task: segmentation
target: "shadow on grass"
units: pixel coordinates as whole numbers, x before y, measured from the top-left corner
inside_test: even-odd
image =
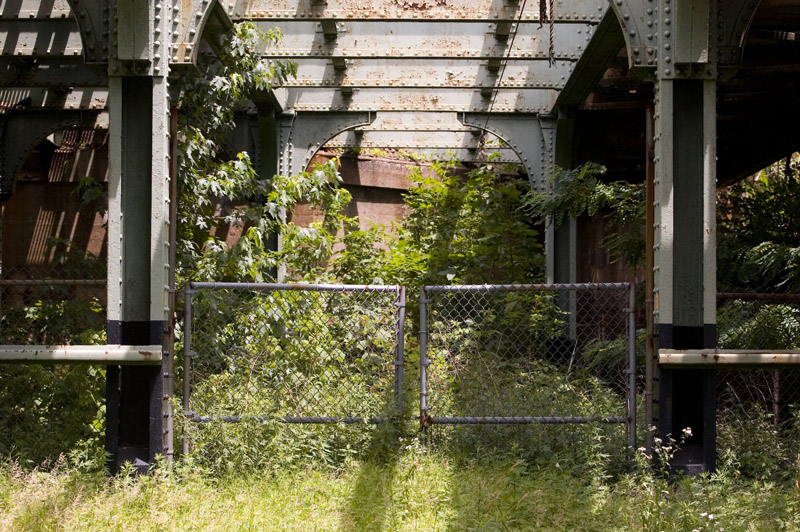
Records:
[[[387,529],[387,519],[392,511],[394,483],[402,450],[401,427],[393,423],[387,423],[377,427],[367,449],[362,456],[358,472],[349,497],[341,511],[339,530],[343,532],[358,531],[382,531]]]

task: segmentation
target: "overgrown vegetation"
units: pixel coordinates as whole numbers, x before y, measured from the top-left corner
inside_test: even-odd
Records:
[[[593,424],[577,427],[482,427],[470,432],[419,434],[415,420],[370,430],[365,427],[296,427],[277,424],[269,415],[297,398],[296,408],[308,407],[298,390],[309,387],[324,401],[339,400],[353,386],[363,392],[346,398],[376,415],[385,411],[390,384],[379,377],[372,357],[391,343],[368,319],[357,320],[360,352],[349,351],[348,321],[357,314],[312,301],[305,310],[322,315],[321,322],[294,324],[286,317],[280,295],[247,297],[243,308],[210,297],[201,310],[231,320],[216,330],[215,349],[197,356],[210,364],[205,380],[195,384],[196,399],[207,413],[225,415],[232,406],[251,423],[182,428],[193,433],[193,452],[181,463],[135,479],[124,472],[110,479],[95,471],[101,426],[93,424],[85,437],[86,418],[63,418],[60,424],[41,423],[46,411],[75,389],[97,389],[101,374],[90,385],[66,375],[57,382],[26,374],[23,382],[39,388],[41,404],[11,405],[0,411],[0,418],[34,425],[84,443],[72,454],[72,463],[52,462],[47,473],[5,462],[0,469],[0,526],[10,530],[36,529],[101,530],[113,529],[440,530],[793,530],[800,520],[799,475],[795,447],[780,446],[796,429],[778,428],[761,404],[753,404],[754,416],[726,419],[719,436],[732,442],[719,473],[695,479],[669,479],[669,472],[649,469],[650,460],[637,452],[634,466],[624,455],[619,436]],[[180,280],[271,281],[282,268],[295,280],[403,284],[414,295],[423,284],[524,283],[541,281],[543,259],[540,229],[544,220],[605,213],[619,230],[604,242],[613,257],[635,267],[643,262],[643,188],[619,182],[604,183],[600,165],[554,171],[552,198],[529,193],[525,177],[490,164],[470,170],[447,163],[433,163],[431,177],[415,171],[407,197],[408,217],[393,227],[359,228],[359,220],[343,215],[349,196],[340,186],[335,160],[298,176],[257,176],[247,154],[227,154],[222,147],[237,104],[285,81],[295,70],[289,62],[265,66],[248,52],[260,41],[277,44],[279,33],[260,34],[253,25],[241,25],[223,48],[230,55],[186,75],[182,85],[178,276]],[[596,377],[593,365],[615,366],[626,346],[618,338],[587,344],[583,368],[535,359],[521,374],[515,358],[538,358],[549,347],[545,341],[522,356],[491,347],[491,330],[475,341],[475,322],[436,319],[450,342],[475,345],[496,356],[503,389],[488,389],[483,375],[456,358],[435,360],[453,377],[433,393],[438,401],[464,413],[484,407],[488,393],[505,403],[561,404],[574,416],[619,408],[618,389]],[[759,277],[775,290],[797,289],[796,179],[772,171],[728,194],[720,222],[721,255],[742,265],[725,278],[731,289],[752,288]],[[764,341],[764,329],[795,345],[800,335],[795,311],[788,306],[775,323],[759,316],[745,332],[724,326],[727,307],[720,313],[722,336],[733,343]],[[553,337],[563,333],[565,310],[542,297],[525,316]],[[290,222],[291,210],[302,201],[317,211],[321,219],[305,229]],[[506,327],[520,316],[513,297],[492,309],[495,326]],[[420,350],[412,334],[407,340],[407,383],[414,382]],[[322,365],[347,360],[362,369],[354,376],[326,372]],[[79,407],[102,420],[102,399],[90,395]],[[230,245],[222,235],[223,226],[235,227],[242,235]],[[15,441],[33,445],[42,432],[21,435]],[[659,447],[663,464],[675,447],[668,441]],[[249,386],[261,389],[297,393],[251,394]],[[0,452],[21,457],[18,443]],[[44,456],[55,457],[56,445],[43,448]],[[87,197],[97,201],[97,187],[89,187]],[[30,456],[22,465],[29,468],[39,458]],[[269,242],[278,236],[280,251]],[[301,334],[286,335],[287,326]],[[758,451],[744,455],[746,445]]]

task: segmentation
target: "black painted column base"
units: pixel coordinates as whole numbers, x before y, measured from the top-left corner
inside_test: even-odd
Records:
[[[155,457],[163,451],[162,439],[163,423],[162,406],[163,382],[161,366],[106,366],[106,451],[108,455],[108,468],[113,475],[127,462],[132,463],[137,470],[145,473],[155,461]],[[133,345],[162,345],[163,322],[132,322],[108,321],[108,344]]]
[[[670,467],[690,475],[714,471],[716,466],[716,371],[709,369],[663,369],[659,370],[659,410],[658,435],[664,444],[673,441],[679,445]],[[659,347],[667,349],[690,349],[713,348],[716,342],[716,326],[708,323],[702,327],[678,327],[662,324],[659,327]],[[689,429],[689,433],[684,433],[685,429]]]

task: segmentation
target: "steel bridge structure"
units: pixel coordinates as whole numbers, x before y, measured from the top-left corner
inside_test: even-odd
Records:
[[[652,180],[653,311],[660,350],[714,350],[716,315],[715,191],[718,184],[731,183],[800,148],[800,2],[793,0],[300,0],[1,0],[0,11],[0,200],[14,195],[16,176],[31,149],[51,132],[75,124],[109,130],[108,344],[122,346],[166,346],[175,291],[170,290],[171,177],[175,160],[173,118],[177,105],[170,93],[170,76],[214,52],[218,36],[246,19],[265,29],[279,26],[285,36],[280,45],[257,51],[265,62],[290,59],[298,63],[297,77],[240,111],[236,140],[251,153],[261,176],[302,172],[320,147],[407,150],[477,162],[488,148],[525,167],[533,187],[547,191],[546,172],[552,164],[569,167],[591,160],[605,164],[615,176],[635,181]],[[172,377],[169,352],[146,365],[126,365],[126,357],[108,368],[108,448],[117,463],[134,459],[149,463],[157,453],[171,451],[170,413],[164,398]],[[661,372],[658,426],[663,435],[691,425],[696,433],[683,459],[687,467],[714,468],[713,369],[672,367]],[[548,282],[576,282],[576,223],[571,221],[547,230]]]

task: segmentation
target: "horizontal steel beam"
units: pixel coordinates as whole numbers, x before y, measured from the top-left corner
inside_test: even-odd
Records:
[[[338,147],[326,145],[325,149],[340,149],[368,156],[379,156],[406,157],[411,161],[456,161],[478,165],[483,164],[503,164],[520,165],[521,161],[514,151],[506,148],[488,147],[483,151],[467,148],[439,147],[393,147],[376,144],[372,146],[367,145],[347,147]],[[492,156],[490,161],[488,156]]]
[[[728,366],[796,365],[800,364],[800,350],[734,350],[716,349],[672,350],[660,349],[658,355],[659,364],[665,366],[682,366],[705,367]]]
[[[17,109],[21,111],[26,110],[32,112],[42,110],[89,110],[98,111],[106,108],[108,95],[108,89],[104,87],[84,87],[64,90],[60,88],[23,87],[16,87],[12,88],[0,88],[0,109]]]
[[[324,146],[343,148],[376,147],[414,149],[432,148],[437,149],[457,148],[472,149],[479,148],[481,130],[465,127],[459,131],[434,130],[430,131],[401,131],[390,128],[383,130],[358,130],[345,132],[328,141]],[[489,135],[489,146],[494,145],[500,149],[501,145],[494,135]]]
[[[107,85],[107,76],[103,73],[84,64],[83,56],[78,56],[41,58],[37,56],[13,57],[0,57],[0,87],[63,87],[95,87]]]
[[[264,422],[273,421],[281,423],[294,424],[377,424],[382,424],[390,419],[381,417],[368,418],[356,417],[305,416],[278,416],[258,415],[242,416],[238,415],[220,416],[198,415],[190,412],[184,414],[190,422],[199,423],[231,423]]]
[[[27,19],[32,20],[69,18],[71,14],[71,10],[66,0],[50,0],[46,1],[38,0],[18,0],[14,2],[5,2],[2,6],[0,13],[0,19]]]
[[[482,97],[479,90],[451,88],[440,89],[434,92],[424,86],[421,80],[414,86],[387,88],[354,88],[351,94],[343,94],[342,91],[316,87],[286,88],[275,92],[283,109],[302,111],[402,111],[409,110],[438,111],[486,112],[490,110],[496,113],[509,113],[516,112],[532,114],[549,112],[554,105],[558,92],[552,89],[498,88],[493,104],[489,98]]]
[[[402,23],[413,21],[442,23],[447,22],[454,22],[474,24],[482,24],[487,22],[500,23],[540,24],[540,15],[527,12],[520,19],[517,13],[507,11],[503,12],[492,12],[488,10],[465,12],[460,17],[458,12],[443,10],[431,10],[420,12],[419,16],[409,16],[403,10],[387,10],[378,12],[365,10],[339,11],[333,11],[329,10],[319,11],[312,10],[300,12],[282,11],[250,11],[234,15],[234,21],[250,20],[258,22],[262,21],[279,22],[287,20],[302,20],[314,22],[331,21],[385,22]],[[601,17],[596,14],[581,13],[573,15],[568,13],[563,15],[556,15],[555,22],[560,25],[576,24],[590,22],[599,22]]]
[[[0,363],[40,363],[73,364],[77,363],[119,365],[157,365],[161,363],[162,355],[162,347],[157,345],[137,346],[117,345],[3,345],[0,348]]]
[[[286,83],[285,87],[305,86],[331,87],[335,86],[374,87],[424,86],[430,88],[469,88],[494,87],[500,78],[500,86],[508,88],[560,88],[565,84],[573,68],[573,61],[558,61],[549,66],[546,62],[536,65],[515,60],[508,60],[501,79],[497,72],[488,71],[488,62],[475,60],[468,62],[454,60],[420,59],[368,59],[360,58],[347,60],[347,70],[341,74],[337,73],[334,65],[329,60],[313,58],[304,60],[300,63],[297,78]]]
[[[270,283],[210,282],[190,281],[188,285],[189,290],[204,289],[254,290],[267,292],[276,291],[313,291],[336,292],[397,292],[402,288],[398,285],[363,285],[329,284],[291,283]]]
[[[73,19],[55,19],[44,21],[21,19],[16,20],[0,19],[0,56],[77,56],[82,54],[83,48],[80,33]]]
[[[442,23],[427,21],[386,22],[378,21],[341,21],[335,42],[325,39],[321,24],[308,21],[287,20],[279,25],[285,36],[281,43],[258,51],[266,56],[299,56],[316,54],[370,57],[370,56],[407,57],[448,56],[453,55],[466,58],[486,56],[505,57],[511,44],[501,45],[495,38],[496,24],[492,21],[484,20],[482,25],[465,25],[457,21]],[[593,34],[596,25],[587,23],[555,27],[553,35],[554,52],[558,58],[577,60]],[[516,31],[511,52],[523,57],[549,57],[550,27],[536,24],[523,25]],[[261,29],[266,30],[272,27],[272,23],[258,22]]]
[[[479,416],[474,417],[436,417],[426,418],[428,423],[437,424],[575,424],[598,423],[626,423],[629,419],[620,416],[612,417],[586,416]]]
[[[417,2],[387,2],[380,0],[365,0],[357,2],[350,0],[329,0],[322,2],[311,0],[237,0],[226,4],[229,15],[235,18],[264,18],[278,20],[289,18],[332,18],[341,17],[370,19],[377,19],[390,17],[399,20],[422,19],[444,20],[517,19],[523,6],[522,19],[538,23],[540,16],[538,3],[534,2],[523,3],[478,1],[472,0],[448,0],[447,5],[431,0],[421,0]],[[555,3],[553,17],[556,21],[565,22],[598,19],[607,8],[607,2],[603,0],[560,0]]]

